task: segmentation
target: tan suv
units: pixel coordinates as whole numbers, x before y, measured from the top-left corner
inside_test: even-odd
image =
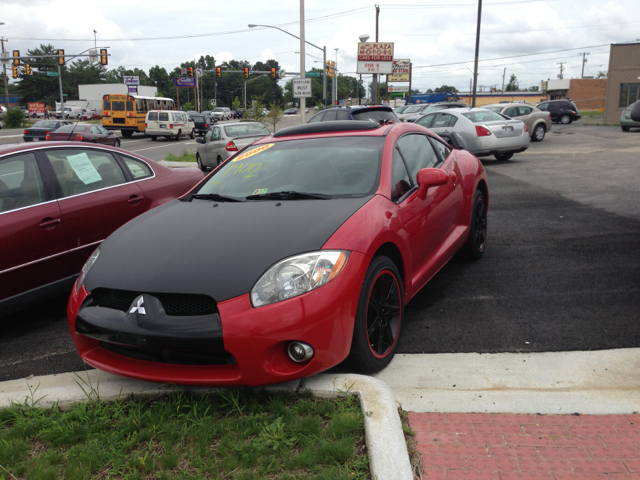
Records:
[[[480,107],[524,122],[529,132],[532,141],[538,142],[543,140],[547,132],[551,130],[552,126],[551,118],[549,112],[544,112],[529,104],[517,103],[504,103],[499,104],[488,105]]]

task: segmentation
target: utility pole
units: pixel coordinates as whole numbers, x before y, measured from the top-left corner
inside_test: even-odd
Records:
[[[410,61],[409,66],[409,71],[410,69],[409,76],[409,83],[408,102],[405,103],[411,103],[411,99],[412,81],[412,64]]]
[[[377,88],[378,90],[377,81],[377,74],[373,73],[373,84],[372,103],[373,105],[377,104]],[[375,5],[376,11],[376,30],[375,39],[376,43],[378,42],[379,24],[379,15],[380,9],[379,5]]]
[[[506,76],[506,68],[505,66],[503,73],[503,78],[501,94],[504,94],[505,74]]]
[[[481,20],[482,0],[478,0],[478,12],[477,23],[476,42],[475,51],[474,68],[473,85],[472,108],[475,108],[476,104],[476,91],[478,71],[479,51]]]
[[[300,78],[302,79],[306,77],[305,64],[305,28],[304,5],[304,0],[300,0]],[[300,101],[300,107],[301,125],[306,123],[305,117],[306,98],[301,96]]]
[[[3,61],[4,80],[6,108],[9,109],[9,100],[8,85],[8,81],[6,67],[6,63]],[[9,41],[3,38],[2,36],[0,40],[2,44],[2,56],[4,57],[6,52],[5,51],[4,44],[5,40],[7,42]]]
[[[583,52],[583,53],[578,54],[583,56],[581,78],[584,78],[584,71],[585,63],[587,62],[586,55],[590,54],[590,52]]]
[[[559,79],[563,79],[563,65],[567,62],[557,62],[560,66],[560,72],[558,76]]]

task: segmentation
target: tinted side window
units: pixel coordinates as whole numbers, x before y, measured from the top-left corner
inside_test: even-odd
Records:
[[[323,115],[324,117],[324,112],[321,112],[312,117],[308,122],[309,123],[313,123],[322,121]]]
[[[149,112],[148,117],[148,121],[157,121],[158,119],[158,112]]]
[[[410,134],[399,139],[397,143],[397,147],[400,151],[409,171],[413,184],[417,184],[417,172],[422,169],[432,167],[438,163],[438,159],[432,146],[425,135],[419,134]]]
[[[161,121],[169,121],[169,116],[167,112],[159,112],[158,115],[158,120]]]
[[[421,118],[415,122],[415,123],[425,127],[430,128],[432,122],[436,115],[435,113],[432,113]]]
[[[337,114],[337,120],[347,120],[349,119],[349,115],[347,111],[338,111]]]
[[[410,190],[411,190],[411,180],[410,178],[404,162],[397,148],[395,148],[393,153],[392,162],[392,178],[391,193],[390,197],[392,201],[396,202]]]
[[[443,143],[433,138],[430,138],[431,142],[440,153],[443,160],[446,160],[449,155],[451,151],[449,147]]]
[[[531,114],[532,110],[532,108],[528,107],[518,107],[518,112],[520,116],[528,115]]]
[[[323,121],[333,121],[337,119],[337,117],[338,111],[334,110],[332,111],[327,111],[325,114]]]
[[[510,107],[504,112],[502,113],[505,115],[513,118],[518,116],[518,113],[516,107]]]
[[[147,164],[139,160],[128,157],[122,156],[123,159],[132,176],[136,180],[152,176],[153,173]]]
[[[42,180],[35,158],[34,154],[23,154],[4,159],[0,161],[0,212],[4,212],[37,204],[43,202],[45,198],[44,190]]]
[[[456,124],[457,118],[451,115],[444,113],[437,113],[432,128],[448,127]]]
[[[548,110],[548,104],[546,103],[541,103],[543,104],[539,104],[537,107],[539,110],[546,111]]]
[[[111,108],[111,102],[109,100],[105,100],[103,103],[103,110],[110,110]]]
[[[89,192],[125,183],[125,175],[113,156],[109,152],[79,149],[63,150],[48,150],[46,154],[57,177],[65,197]]]

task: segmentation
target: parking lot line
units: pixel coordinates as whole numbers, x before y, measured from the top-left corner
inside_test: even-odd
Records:
[[[145,148],[136,150],[130,150],[133,152],[137,152],[151,149],[164,148],[162,147],[172,146],[176,144],[174,143],[167,143],[169,144]],[[189,142],[185,143],[182,143],[182,145],[189,145],[197,143],[195,142]]]

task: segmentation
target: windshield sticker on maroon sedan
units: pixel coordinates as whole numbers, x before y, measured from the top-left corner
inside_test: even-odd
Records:
[[[268,189],[264,188],[266,189],[257,189],[253,191],[252,195],[257,195],[266,194],[268,190]]]
[[[237,174],[244,174],[245,178],[253,178],[258,176],[254,174],[262,167],[262,162],[258,162],[256,163],[250,163],[235,165],[230,166],[226,171],[223,176],[224,177]]]
[[[240,155],[232,160],[232,162],[236,162],[247,158],[262,152],[272,147],[275,144],[271,143],[273,144],[267,144],[251,150]]]
[[[86,185],[103,180],[101,176],[98,172],[86,153],[83,152],[79,154],[66,156],[67,159],[70,165],[81,181]]]

